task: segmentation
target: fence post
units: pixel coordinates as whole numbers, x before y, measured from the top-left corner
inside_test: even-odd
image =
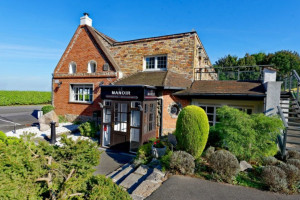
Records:
[[[294,76],[290,75],[289,84],[289,92],[291,92],[291,91],[292,77]]]
[[[240,80],[240,68],[238,68],[238,80]]]
[[[297,104],[299,101],[299,83],[297,83],[297,95],[296,100],[297,98]]]

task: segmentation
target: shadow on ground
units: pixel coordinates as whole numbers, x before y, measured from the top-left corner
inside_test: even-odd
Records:
[[[107,150],[100,148],[102,149],[98,149],[102,152],[101,154],[100,163],[96,168],[95,174],[98,174],[107,175],[112,172],[119,168],[121,166],[131,161],[136,156],[130,154],[118,151],[111,150],[107,149]]]

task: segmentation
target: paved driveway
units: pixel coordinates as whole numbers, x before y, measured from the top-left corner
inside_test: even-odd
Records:
[[[147,200],[300,200],[300,195],[284,195],[261,191],[256,189],[237,186],[231,186],[233,185],[219,183],[183,176],[173,176],[164,182],[160,188],[153,193]]]
[[[41,109],[43,107],[38,105],[39,106],[34,105],[36,106],[0,106],[0,130],[4,132],[6,132],[10,131],[14,129],[14,123],[16,123],[17,129],[22,128],[26,126],[29,126],[34,123],[38,122],[37,118],[36,117],[36,111]],[[13,123],[10,122],[15,122]]]

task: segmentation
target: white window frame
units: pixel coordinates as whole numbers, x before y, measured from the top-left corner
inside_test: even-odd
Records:
[[[94,85],[90,83],[71,83],[70,86],[70,91],[69,102],[78,103],[87,103],[91,104],[93,102],[94,96]],[[76,88],[78,88],[78,92],[80,88],[81,90],[82,88],[82,93],[83,97],[81,101],[80,99],[80,94],[79,92],[76,94],[78,97],[76,101],[75,98],[75,92]],[[85,100],[84,95],[86,95],[85,90],[85,89],[89,89],[88,91],[91,91],[90,89],[92,89],[92,93],[88,93],[89,99],[88,101]]]
[[[166,71],[167,69],[168,63],[168,59],[167,54],[163,54],[161,55],[145,56],[144,58],[143,67],[144,71]],[[148,58],[155,58],[154,68],[152,69],[146,69],[146,59]],[[164,68],[160,68],[156,67],[158,66],[158,59],[156,58],[160,57],[164,57],[162,56],[166,57],[166,67]]]
[[[73,61],[69,63],[69,74],[75,74],[77,70],[77,66],[76,62],[73,62]]]
[[[97,69],[97,62],[94,60],[92,60],[88,62],[87,74],[88,73],[96,73]],[[94,63],[95,65],[95,70],[96,71],[92,72],[91,67],[91,63]]]

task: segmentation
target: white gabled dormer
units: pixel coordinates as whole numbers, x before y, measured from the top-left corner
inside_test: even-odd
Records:
[[[89,18],[89,14],[87,13],[83,13],[84,16],[80,18],[80,25],[85,25],[92,26],[92,20],[93,19]]]

